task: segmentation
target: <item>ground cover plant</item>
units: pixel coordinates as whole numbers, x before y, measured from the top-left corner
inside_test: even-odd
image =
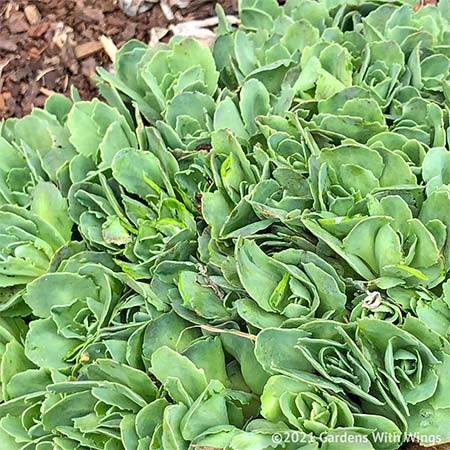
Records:
[[[241,0],[239,27],[230,27],[220,7],[216,42],[210,50],[192,39],[174,38],[167,44],[147,45],[132,39],[117,53],[114,74],[99,68],[97,82],[104,100],[81,101],[73,87],[71,99],[57,94],[25,118],[4,120],[0,126],[0,443],[9,450],[185,450],[190,449],[265,450],[275,448],[313,450],[395,450],[412,437],[426,445],[450,440],[450,229],[450,158],[449,143],[450,61],[449,0],[431,6],[405,2],[288,0],[283,6],[272,0]]]

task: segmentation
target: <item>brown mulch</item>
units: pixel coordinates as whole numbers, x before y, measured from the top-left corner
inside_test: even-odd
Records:
[[[96,95],[96,89],[90,79],[97,65],[109,65],[110,61],[99,40],[102,35],[109,37],[118,47],[131,38],[136,38],[148,42],[163,29],[183,21],[202,19],[215,16],[213,1],[207,0],[184,1],[183,9],[172,6],[174,17],[169,21],[157,2],[150,10],[134,17],[129,17],[125,15],[114,0],[0,0],[0,119],[11,116],[20,117],[29,112],[33,106],[42,106],[49,94],[54,91],[67,94],[72,84],[77,87],[83,99],[89,99]],[[220,1],[228,13],[235,13],[237,0]],[[171,33],[166,33],[165,40],[169,37]]]

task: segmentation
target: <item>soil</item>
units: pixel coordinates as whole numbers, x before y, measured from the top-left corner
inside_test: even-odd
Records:
[[[49,94],[53,92],[69,93],[71,85],[76,85],[83,99],[89,99],[96,95],[96,89],[91,79],[97,65],[108,66],[111,62],[99,40],[102,35],[112,39],[117,48],[132,37],[148,42],[157,35],[167,40],[170,36],[169,26],[180,22],[214,17],[215,2],[206,0],[166,0],[165,3],[171,5],[172,17],[163,11],[159,3],[155,3],[150,10],[133,17],[125,15],[115,0],[0,0],[0,119],[11,116],[20,117],[30,112],[33,106],[42,106]],[[226,0],[221,2],[228,14],[236,13],[237,0]]]

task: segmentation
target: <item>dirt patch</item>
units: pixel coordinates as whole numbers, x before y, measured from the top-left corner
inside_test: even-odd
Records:
[[[89,99],[96,95],[96,90],[90,79],[97,65],[109,65],[110,61],[99,40],[102,34],[112,39],[115,45],[119,46],[131,38],[137,38],[146,42],[163,34],[165,40],[170,36],[170,31],[165,35],[163,30],[175,24],[185,21],[203,19],[214,16],[215,2],[202,0],[182,1],[165,1],[166,10],[164,12],[159,3],[155,3],[150,10],[131,18],[124,14],[117,3],[112,0],[0,0],[0,119],[11,116],[20,117],[29,112],[33,106],[42,106],[47,96],[52,92],[68,93],[71,85],[76,85],[83,99]],[[235,14],[237,0],[226,0],[221,2],[227,13]],[[171,8],[168,15],[167,4]]]

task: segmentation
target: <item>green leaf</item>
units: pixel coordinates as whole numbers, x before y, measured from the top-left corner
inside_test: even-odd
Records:
[[[71,365],[65,358],[82,342],[76,339],[67,339],[60,335],[54,322],[51,318],[35,320],[31,323],[25,342],[25,353],[28,358],[39,367],[61,369]]]
[[[35,187],[31,206],[31,210],[54,227],[64,241],[69,241],[71,237],[73,223],[68,213],[67,199],[63,198],[60,191],[52,183],[44,182],[40,182]]]
[[[96,296],[97,288],[93,281],[89,278],[75,274],[67,273],[53,273],[44,275],[28,285],[27,292],[23,298],[32,309],[35,315],[42,318],[46,318],[50,315],[52,306],[62,306],[71,304],[76,299],[84,299],[88,297]]]
[[[152,354],[151,371],[161,383],[166,384],[172,379],[176,379],[180,381],[192,400],[195,400],[207,386],[207,382],[204,371],[198,368],[186,357],[179,354],[168,347],[161,347]],[[172,396],[176,393],[168,391]],[[179,398],[174,398],[175,401],[179,401]]]
[[[230,97],[227,97],[219,104],[215,112],[214,119],[214,128],[216,131],[220,130],[229,129],[237,137],[243,140],[247,140],[249,136],[246,130],[238,109],[233,101]]]
[[[185,414],[180,423],[180,428],[183,438],[190,441],[209,428],[228,423],[228,413],[224,393],[224,387],[218,380],[212,380],[205,389],[203,393],[199,396]]]
[[[267,115],[270,110],[270,98],[267,90],[262,83],[255,79],[251,79],[244,83],[240,96],[240,108],[243,120],[248,131],[252,136],[258,132],[258,128],[256,124],[256,118],[261,115]]]

